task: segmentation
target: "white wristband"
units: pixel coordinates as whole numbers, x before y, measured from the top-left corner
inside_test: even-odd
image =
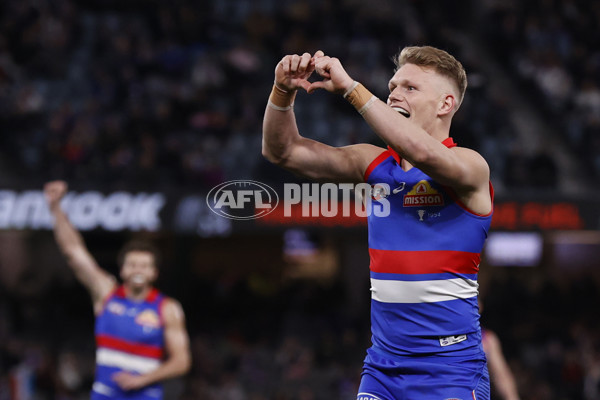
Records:
[[[279,90],[284,93],[290,93],[290,91],[284,89],[279,86],[275,80],[274,82],[274,86]]]
[[[287,111],[292,109],[293,107],[293,102],[291,105],[284,107],[278,106],[269,100],[268,101],[267,105],[273,109],[277,110],[278,111]]]
[[[344,92],[343,98],[346,98],[359,84],[359,82],[355,81],[353,83],[345,93]]]
[[[358,111],[360,115],[364,115],[366,112],[378,98],[377,96],[373,95],[365,105],[358,110]]]

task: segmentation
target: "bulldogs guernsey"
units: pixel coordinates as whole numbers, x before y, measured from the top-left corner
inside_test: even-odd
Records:
[[[478,292],[477,277],[481,253],[491,221],[491,215],[478,215],[466,210],[451,190],[437,183],[416,167],[406,171],[401,168],[399,155],[390,148],[371,163],[365,174],[365,180],[375,188],[388,186],[383,195],[389,202],[390,216],[378,216],[372,211],[368,219],[371,288],[372,294],[372,350],[382,355],[395,357],[412,356],[451,356],[469,358],[482,356],[477,296]],[[448,147],[456,146],[451,137],[442,142]],[[375,196],[370,207],[381,207]],[[493,200],[493,190],[490,183],[490,193]]]
[[[164,297],[156,289],[152,289],[145,300],[137,302],[126,298],[123,286],[119,286],[107,299],[101,314],[97,316],[95,329],[97,349],[96,356],[96,378],[93,386],[91,400],[98,400],[104,399],[151,400],[162,399],[162,387],[159,383],[148,386],[139,390],[126,392],[120,389],[110,377],[120,371],[142,374],[147,373],[157,368],[162,361],[164,344],[163,329],[163,324],[161,316],[161,304]]]

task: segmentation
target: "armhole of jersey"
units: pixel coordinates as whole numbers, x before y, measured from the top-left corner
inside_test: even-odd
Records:
[[[377,166],[390,156],[390,154],[389,150],[385,150],[379,155],[370,163],[365,171],[364,176],[364,181],[367,182],[370,175]]]
[[[446,191],[449,195],[456,203],[460,208],[473,215],[480,217],[487,217],[493,214],[494,208],[494,190],[491,181],[489,181],[489,186],[491,202],[492,207],[489,213],[485,214],[480,214],[475,212],[467,207],[457,196],[455,190],[448,186],[443,186]]]
[[[163,308],[165,305],[167,298],[168,297],[162,296],[161,297],[158,306],[158,310],[159,322],[161,327],[164,327],[164,317]]]

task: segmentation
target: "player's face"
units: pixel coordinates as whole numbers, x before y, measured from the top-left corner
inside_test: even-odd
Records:
[[[158,272],[155,263],[154,257],[152,253],[144,251],[130,251],[125,256],[123,264],[121,268],[120,275],[125,284],[133,288],[144,288],[151,285],[156,280]]]
[[[406,64],[399,68],[389,82],[390,94],[387,101],[388,105],[427,131],[430,126],[437,118],[439,109],[449,88],[447,80],[438,74],[431,68],[423,68],[413,64]]]

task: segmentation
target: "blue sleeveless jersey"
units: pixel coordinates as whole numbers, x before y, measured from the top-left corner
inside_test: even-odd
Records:
[[[138,302],[128,299],[125,295],[124,287],[120,286],[108,298],[101,313],[96,318],[95,332],[97,349],[96,356],[96,376],[92,391],[91,400],[119,399],[136,400],[153,400],[162,399],[163,393],[161,385],[157,383],[138,390],[125,392],[119,388],[110,376],[120,371],[142,374],[150,372],[159,366],[163,357],[164,343],[164,329],[161,313],[161,304],[164,298],[156,289],[152,289],[144,301]]]
[[[372,349],[385,355],[398,356],[432,356],[439,355],[463,357],[481,356],[482,352],[477,298],[478,292],[477,277],[481,253],[491,221],[491,215],[478,215],[466,209],[457,198],[452,190],[437,183],[416,167],[406,171],[401,168],[399,155],[389,148],[371,163],[365,174],[365,179],[383,198],[373,198],[368,220],[371,290]],[[380,216],[384,201],[389,201],[389,216]],[[449,147],[455,147],[451,137],[442,142]],[[490,183],[490,191],[493,200],[493,190]]]

